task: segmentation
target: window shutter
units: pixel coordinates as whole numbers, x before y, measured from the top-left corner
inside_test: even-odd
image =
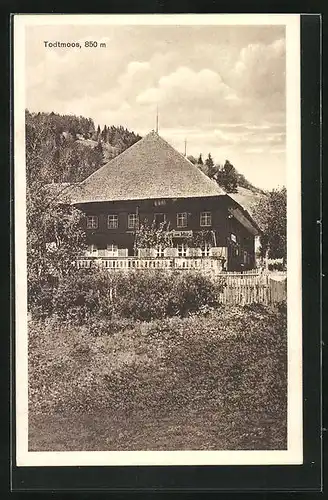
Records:
[[[119,248],[118,251],[118,257],[127,257],[128,255],[128,249],[126,248]]]

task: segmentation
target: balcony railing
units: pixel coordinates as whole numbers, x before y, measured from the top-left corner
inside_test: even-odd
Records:
[[[171,258],[165,257],[149,258],[127,257],[82,257],[76,260],[77,268],[86,268],[99,267],[111,270],[138,269],[186,269],[212,270],[218,272],[222,270],[222,263],[220,259],[209,257],[196,258],[186,257],[177,257]]]

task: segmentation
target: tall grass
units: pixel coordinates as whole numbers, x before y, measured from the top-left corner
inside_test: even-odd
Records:
[[[57,322],[53,319],[32,321],[29,327],[29,375],[30,449],[55,449],[59,450],[92,449],[284,449],[286,445],[286,349],[287,337],[285,309],[260,306],[226,306],[220,309],[198,312],[183,318],[174,317],[143,322],[125,319],[105,319],[101,322],[74,326]],[[123,441],[118,438],[121,432],[125,436]],[[87,433],[88,444],[84,441]]]

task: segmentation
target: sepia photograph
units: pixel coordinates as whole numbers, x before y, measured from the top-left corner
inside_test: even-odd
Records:
[[[16,354],[16,432],[18,465],[139,465],[302,464],[302,400],[300,167],[300,52],[299,15],[189,15],[16,15],[14,21],[15,238]]]

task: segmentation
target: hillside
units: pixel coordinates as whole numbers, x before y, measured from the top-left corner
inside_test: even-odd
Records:
[[[100,139],[97,141],[93,139],[87,139],[81,138],[76,141],[77,143],[90,148],[92,149],[96,148],[99,144],[100,143],[102,148],[103,158],[103,163],[105,163],[109,161],[119,154],[120,154],[120,148],[118,147],[103,141],[104,140]]]
[[[27,178],[28,182],[38,181],[45,184],[50,183],[76,183],[80,182],[97,170],[105,163],[119,154],[139,140],[141,136],[121,126],[106,126],[102,129],[98,125],[97,130],[92,119],[73,115],[61,115],[54,113],[30,113],[27,109],[26,114],[26,144]]]
[[[205,161],[201,160],[203,155],[201,153],[197,161],[194,156],[188,156],[188,159],[201,170],[206,175],[215,182],[237,202],[245,208],[253,217],[260,227],[261,225],[258,215],[256,212],[255,208],[259,201],[267,196],[267,193],[263,190],[255,186],[246,179],[244,175],[239,173],[237,169],[226,159],[225,165],[215,164],[210,153]]]

